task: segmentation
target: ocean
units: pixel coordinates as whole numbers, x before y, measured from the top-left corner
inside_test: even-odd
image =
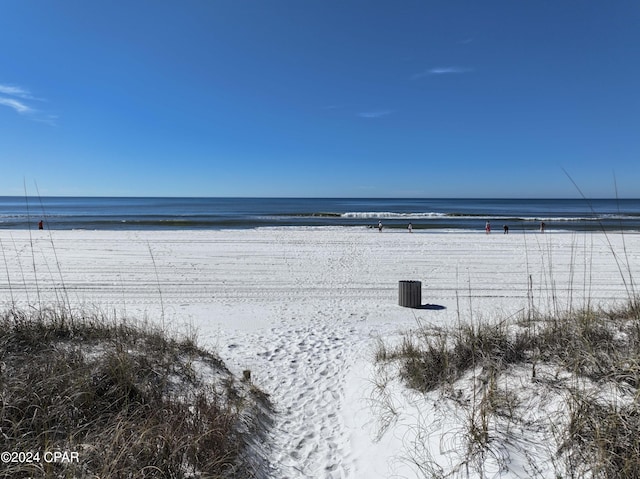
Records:
[[[623,230],[640,231],[640,199],[398,199],[364,198],[170,198],[84,197],[0,197],[0,229],[37,228],[37,223],[42,220],[46,229],[123,230],[210,229],[235,229],[239,228],[329,226],[373,227],[381,220],[385,228],[406,228],[410,222],[415,230],[473,230],[484,231],[485,223],[490,220],[494,231],[501,231],[504,224],[512,231],[538,229],[541,221],[545,222],[547,230],[571,230],[575,231],[604,230],[610,231]]]

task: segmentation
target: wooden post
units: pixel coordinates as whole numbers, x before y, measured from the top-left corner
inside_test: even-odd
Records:
[[[399,305],[404,307],[417,308],[421,306],[421,281],[403,280],[399,282]]]

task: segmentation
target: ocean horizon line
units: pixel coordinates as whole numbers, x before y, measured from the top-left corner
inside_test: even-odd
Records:
[[[486,196],[295,196],[257,196],[235,195],[209,196],[195,195],[196,196],[173,195],[160,196],[156,195],[29,195],[0,195],[0,198],[61,198],[80,199],[84,198],[95,199],[208,199],[274,199],[293,200],[297,199],[310,200],[352,200],[356,199],[367,200],[463,200],[471,201],[476,200],[524,200],[528,201],[545,200],[579,200],[583,201],[598,200],[615,201],[640,200],[640,196],[634,197],[602,196]]]

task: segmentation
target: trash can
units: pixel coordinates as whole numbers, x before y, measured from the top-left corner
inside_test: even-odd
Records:
[[[404,307],[417,308],[421,306],[421,281],[409,280],[401,280],[399,283],[399,305]]]

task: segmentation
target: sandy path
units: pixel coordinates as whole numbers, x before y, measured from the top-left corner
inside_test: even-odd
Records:
[[[277,411],[271,449],[274,478],[331,478],[388,477],[393,473],[412,478],[412,471],[398,465],[397,456],[402,454],[402,439],[374,442],[375,418],[368,414],[370,365],[377,338],[389,338],[421,321],[442,324],[470,317],[517,314],[531,303],[542,310],[584,305],[587,297],[593,303],[624,299],[627,287],[619,271],[629,266],[635,274],[640,267],[640,235],[552,233],[545,234],[415,233],[370,230],[363,228],[276,229],[176,232],[61,231],[30,236],[24,231],[0,231],[6,268],[0,269],[0,288],[3,302],[52,302],[67,296],[72,303],[128,315],[145,315],[175,329],[197,328],[201,344],[215,348],[236,373],[250,368],[254,382],[271,395]],[[403,279],[423,280],[423,300],[442,309],[411,310],[397,306],[397,281]],[[617,262],[609,243],[620,256]]]

